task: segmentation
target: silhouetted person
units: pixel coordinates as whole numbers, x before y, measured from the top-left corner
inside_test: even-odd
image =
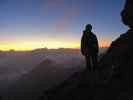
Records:
[[[126,3],[124,9],[121,13],[122,21],[125,25],[129,27],[129,30],[125,33],[121,35],[114,41],[112,43],[107,52],[103,58],[100,62],[100,66],[104,67],[104,71],[111,69],[115,71],[116,72],[115,76],[115,81],[116,79],[117,76],[117,82],[116,80],[115,82],[113,76],[112,79],[111,85],[109,85],[111,90],[108,90],[113,92],[110,92],[110,95],[119,96],[119,93],[127,91],[133,90],[133,78],[132,80],[133,74],[133,0],[126,0]],[[117,83],[118,81],[119,83],[119,84]],[[120,87],[119,89],[117,88]],[[132,95],[133,95],[133,94],[129,94]],[[113,100],[115,100],[114,98]],[[120,98],[119,100],[121,100]],[[113,83],[115,84],[112,84]]]
[[[98,45],[98,41],[96,36],[92,31],[92,26],[93,25],[89,24],[85,26],[87,27],[86,28],[83,32],[83,35],[81,39],[81,52],[84,57],[85,55],[86,64],[88,70],[89,68],[90,72],[91,70],[95,70],[95,69],[97,65],[97,58],[99,49]]]

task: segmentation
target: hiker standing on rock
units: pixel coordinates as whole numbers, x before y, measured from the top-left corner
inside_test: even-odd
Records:
[[[81,52],[83,56],[85,56],[86,63],[87,69],[91,71],[91,70],[95,70],[96,67],[98,62],[97,59],[99,49],[98,42],[96,35],[92,32],[92,25],[91,24],[87,24],[85,30],[83,31],[83,35],[81,39]]]

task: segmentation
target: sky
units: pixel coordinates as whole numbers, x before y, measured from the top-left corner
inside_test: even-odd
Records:
[[[30,50],[38,48],[45,48],[43,47],[52,48],[79,48],[80,46],[80,42],[82,34],[83,31],[86,24],[92,24],[93,28],[93,32],[97,35],[98,40],[101,47],[109,46],[110,43],[115,39],[122,33],[124,33],[127,29],[128,28],[122,24],[121,20],[120,13],[123,8],[125,1],[126,0],[0,0],[0,50],[8,50],[12,49],[17,50]]]

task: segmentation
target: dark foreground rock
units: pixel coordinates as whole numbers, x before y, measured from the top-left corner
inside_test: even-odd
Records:
[[[47,100],[55,100],[59,99],[68,100],[82,100],[80,99],[86,100],[94,98],[94,94],[95,96],[99,90],[101,91],[104,85],[104,83],[105,83],[107,82],[103,80],[105,79],[102,77],[101,78],[99,77],[100,75],[98,71],[94,72],[90,72],[87,70],[82,71],[84,72],[78,72],[76,73],[63,83],[55,88],[52,89],[45,92],[44,91],[44,96],[40,97],[40,100],[43,100],[47,98]],[[99,93],[100,95],[100,92]]]

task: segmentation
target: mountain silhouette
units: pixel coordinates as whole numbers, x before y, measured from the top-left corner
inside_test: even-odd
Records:
[[[36,95],[35,98],[38,94],[39,95],[40,88],[45,87],[43,86],[44,82],[45,82],[45,85],[48,85],[48,82],[47,84],[44,79],[46,75],[44,75],[51,71],[50,67],[51,67],[53,63],[52,61],[47,59],[47,60],[44,61],[36,67],[30,72],[24,75],[18,80],[17,79],[16,83],[10,86],[9,87],[6,92],[4,98],[3,96],[3,100],[34,100],[33,97],[34,99],[34,94]]]
[[[56,86],[61,83],[66,79],[72,75],[73,72],[74,74],[75,69],[71,68],[64,68],[61,63],[56,63],[54,60],[46,59],[43,61],[32,70],[29,72],[25,74],[13,83],[14,84],[9,85],[4,94],[2,97],[2,100],[37,100],[43,93],[43,91],[49,90],[51,88]]]

